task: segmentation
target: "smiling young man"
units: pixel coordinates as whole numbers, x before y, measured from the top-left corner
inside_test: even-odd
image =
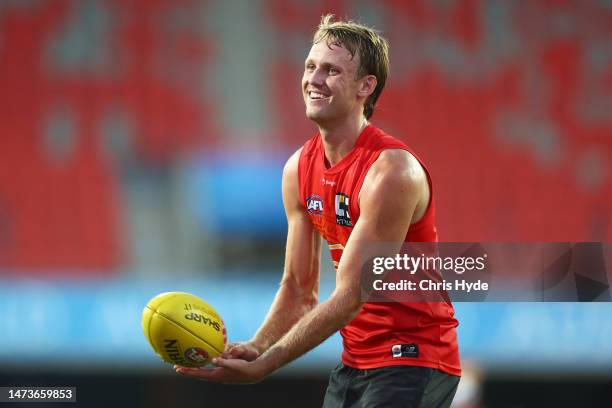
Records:
[[[249,342],[230,345],[223,356],[214,360],[217,367],[212,369],[175,368],[179,373],[225,383],[250,383],[259,381],[269,374],[312,349],[339,330],[343,338],[342,363],[332,372],[324,403],[324,407],[449,407],[459,381],[460,371],[454,312],[450,302],[363,302],[361,298],[360,276],[364,260],[374,256],[376,244],[391,243],[418,242],[437,242],[432,185],[426,169],[408,147],[368,122],[385,84],[389,63],[387,42],[374,30],[354,22],[334,22],[329,14],[323,17],[305,64],[302,87],[307,117],[317,124],[320,131],[289,159],[283,173],[283,200],[288,221],[288,233],[284,274],[277,295],[262,326]],[[336,268],[336,288],[328,300],[318,303],[321,236],[326,239]]]

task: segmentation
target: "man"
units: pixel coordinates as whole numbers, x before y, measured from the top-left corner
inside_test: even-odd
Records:
[[[453,307],[448,302],[377,303],[361,302],[360,275],[364,260],[374,256],[376,244],[411,241],[429,242],[437,239],[431,182],[424,167],[405,145],[368,123],[388,75],[388,48],[386,40],[370,28],[351,22],[334,22],[329,14],[323,17],[305,64],[302,87],[307,117],[317,124],[320,131],[289,159],[283,173],[283,200],[288,221],[285,271],[278,292],[267,317],[253,339],[246,343],[230,345],[222,356],[214,360],[216,368],[206,370],[175,367],[177,372],[223,383],[249,383],[256,382],[315,347],[340,329],[343,338],[344,350],[341,364],[332,372],[324,403],[324,407],[448,407],[454,395],[460,373]],[[336,288],[327,301],[317,304],[321,237],[327,240],[336,268]]]

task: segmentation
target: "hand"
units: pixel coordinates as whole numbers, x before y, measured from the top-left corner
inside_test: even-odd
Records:
[[[239,384],[248,384],[260,382],[272,371],[266,367],[261,359],[252,361],[248,361],[238,358],[233,358],[227,359],[219,357],[212,360],[217,367],[211,368],[188,368],[175,365],[174,368],[177,373],[218,383]]]
[[[229,343],[226,348],[225,352],[221,356],[222,358],[227,359],[241,359],[247,361],[253,361],[259,357],[260,353],[258,349],[251,343],[246,342],[244,343]]]

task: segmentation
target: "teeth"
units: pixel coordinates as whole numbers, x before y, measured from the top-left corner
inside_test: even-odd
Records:
[[[309,94],[310,98],[315,99],[322,99],[327,97],[327,96],[317,92],[311,91]]]

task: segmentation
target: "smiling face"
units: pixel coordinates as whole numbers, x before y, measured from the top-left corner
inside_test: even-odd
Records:
[[[359,55],[354,56],[343,46],[333,43],[328,45],[327,41],[320,41],[313,45],[305,62],[305,68],[302,80],[302,90],[306,108],[306,116],[318,124],[322,125],[358,115],[362,115],[365,98],[371,93],[370,84],[364,82],[371,82],[371,75],[356,80],[359,63]]]

